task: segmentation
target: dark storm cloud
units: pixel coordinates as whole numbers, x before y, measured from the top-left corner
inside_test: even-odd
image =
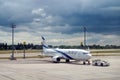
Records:
[[[0,7],[0,25],[7,26],[14,22],[15,23],[17,24],[22,23],[27,23],[33,20],[30,19],[33,17],[30,13],[31,13],[31,10],[33,6],[32,7],[32,2],[31,4],[28,0],[23,1],[23,0],[18,1],[14,0],[1,0],[0,3],[1,4]],[[28,4],[31,5],[31,6],[26,5]]]
[[[0,25],[5,27],[14,22],[14,23],[19,24],[26,24],[30,25],[31,22],[32,24],[33,19],[40,22],[44,28],[49,26],[53,26],[51,27],[50,27],[49,31],[54,32],[58,32],[66,34],[71,34],[79,32],[81,32],[83,28],[82,28],[83,26],[86,27],[88,32],[98,33],[105,34],[111,34],[120,35],[120,0],[80,0],[22,0],[18,1],[14,0],[1,0],[0,3]],[[37,9],[41,10],[38,8],[40,8],[44,9],[42,14],[44,13],[47,14],[43,17],[41,17],[41,15],[37,15],[37,16],[32,14],[32,11]],[[53,18],[48,21],[46,18],[48,18],[48,15],[51,15],[52,17]],[[65,26],[68,25],[67,27]]]
[[[60,4],[60,1],[58,5],[54,5],[52,6],[57,6],[59,7],[55,7],[49,10],[56,15],[56,14],[62,17],[61,24],[64,28],[65,23],[66,24],[70,25],[69,26],[69,28],[65,30],[61,30],[61,32],[66,33],[74,33],[79,32],[81,31],[81,27],[84,26],[88,29],[89,32],[91,32],[105,34],[113,34],[120,35],[120,1],[116,0],[106,0],[102,1],[98,0],[86,0],[84,1],[80,0],[75,2],[79,2],[77,3],[76,3],[72,1],[68,2],[70,3],[64,2],[64,4]],[[53,9],[55,10],[52,10]]]
[[[116,34],[120,35],[120,31],[119,33],[120,29],[120,16],[113,16],[115,15],[111,16],[108,16],[96,14],[97,15],[85,14],[87,15],[83,14],[82,15],[80,14],[76,14],[76,13],[69,16],[68,15],[63,17],[65,18],[64,23],[68,23],[71,27],[72,26],[73,29],[70,30],[74,31],[75,29],[75,33],[77,29],[77,31],[81,31],[82,27],[86,27],[89,32],[101,33],[108,34],[106,33],[111,34]]]

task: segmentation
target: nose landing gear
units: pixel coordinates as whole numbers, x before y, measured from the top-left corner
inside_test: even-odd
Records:
[[[89,64],[91,64],[90,61],[91,60],[85,60],[87,61],[83,61],[84,66],[86,64],[91,65]],[[86,63],[86,62],[87,62],[88,63]]]

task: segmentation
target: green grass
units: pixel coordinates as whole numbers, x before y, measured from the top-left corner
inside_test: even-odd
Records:
[[[120,56],[120,54],[118,53],[92,53],[92,56]]]
[[[95,56],[120,56],[120,49],[93,49],[95,50],[90,50],[92,55]],[[42,52],[42,50],[25,50],[26,53],[38,53]],[[12,52],[12,50],[0,50],[0,54],[8,54]],[[15,50],[15,54],[16,52],[19,53],[23,53],[23,50]]]
[[[94,56],[120,56],[120,49],[97,49],[99,50],[95,49],[97,50],[91,50],[91,54]]]
[[[97,49],[99,50],[95,49],[97,50],[91,50],[91,53],[120,53],[120,49]]]

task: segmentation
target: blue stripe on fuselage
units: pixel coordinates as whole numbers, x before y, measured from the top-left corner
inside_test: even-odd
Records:
[[[65,56],[65,57],[69,59],[74,59],[65,53],[61,51],[53,49],[55,51]],[[42,46],[45,48],[50,48],[48,46],[44,45]]]
[[[60,53],[69,59],[74,59],[65,53],[58,50],[54,50],[57,51],[59,53]]]

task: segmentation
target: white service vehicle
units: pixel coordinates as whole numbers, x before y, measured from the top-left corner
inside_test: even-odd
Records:
[[[94,60],[92,62],[93,67],[94,66],[109,66],[110,64],[110,63],[104,60],[98,59]]]

